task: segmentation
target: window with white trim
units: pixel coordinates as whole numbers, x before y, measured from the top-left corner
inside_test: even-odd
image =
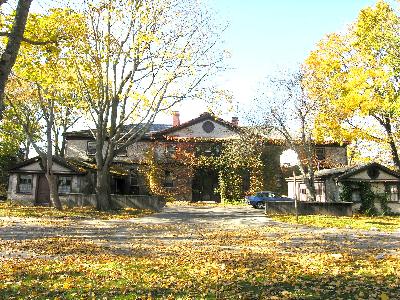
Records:
[[[21,193],[32,193],[33,181],[33,176],[31,175],[24,174],[20,174],[18,180],[18,192]]]

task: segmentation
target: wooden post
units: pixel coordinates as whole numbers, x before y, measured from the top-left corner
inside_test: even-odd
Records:
[[[295,209],[296,221],[298,224],[298,211],[297,194],[296,181],[296,177],[294,167],[293,168],[293,182],[294,188],[293,186],[294,194],[294,201]]]

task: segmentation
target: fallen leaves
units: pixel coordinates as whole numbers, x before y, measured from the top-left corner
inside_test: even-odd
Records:
[[[89,207],[82,207],[66,208],[62,211],[60,211],[50,207],[40,207],[42,206],[27,207],[14,205],[7,203],[0,203],[0,217],[26,217],[60,219],[100,219],[102,220],[119,219],[123,220],[133,218],[141,217],[152,214],[153,212],[149,210],[136,209],[132,208],[127,208],[114,211],[105,212],[101,212]]]
[[[17,299],[216,299],[396,299],[400,293],[400,246],[394,238],[370,241],[371,236],[356,232],[348,233],[312,230],[306,227],[296,228],[288,226],[257,227],[239,226],[235,229],[213,227],[206,223],[194,224],[181,223],[173,224],[140,224],[124,221],[107,221],[80,219],[73,221],[46,217],[52,226],[44,226],[28,222],[22,228],[23,218],[8,225],[7,230],[29,228],[51,236],[23,236],[19,233],[18,238],[0,239],[0,298]],[[5,255],[5,253],[31,253],[19,256]]]

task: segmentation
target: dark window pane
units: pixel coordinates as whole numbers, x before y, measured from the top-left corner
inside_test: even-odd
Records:
[[[321,147],[317,147],[315,150],[316,158],[319,160],[324,160],[326,158],[325,155],[325,148]]]
[[[90,155],[95,155],[96,153],[96,142],[88,142],[87,145],[87,154]]]
[[[59,177],[58,192],[60,194],[64,194],[71,193],[72,179],[72,177],[70,176],[61,176]]]

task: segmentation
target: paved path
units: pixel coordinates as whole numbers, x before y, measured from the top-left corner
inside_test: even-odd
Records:
[[[259,239],[260,244],[274,242],[276,247],[286,252],[301,248],[311,249],[317,246],[329,247],[333,252],[350,246],[356,251],[367,251],[371,249],[382,249],[382,251],[398,251],[400,247],[400,233],[384,233],[380,232],[330,228],[326,229],[292,225],[274,221],[264,216],[262,210],[239,206],[226,207],[206,206],[172,205],[166,207],[163,211],[147,217],[126,220],[68,219],[25,218],[5,217],[0,218],[0,243],[21,242],[34,239],[47,238],[61,238],[83,239],[99,244],[109,246],[118,251],[128,249],[127,245],[137,244],[150,246],[155,243],[173,244],[186,243],[191,243],[195,246],[204,244],[206,238],[208,243],[214,243],[213,236],[219,235],[217,244],[221,244],[221,234],[236,234],[235,239],[239,241],[248,239],[256,232],[255,238]]]

